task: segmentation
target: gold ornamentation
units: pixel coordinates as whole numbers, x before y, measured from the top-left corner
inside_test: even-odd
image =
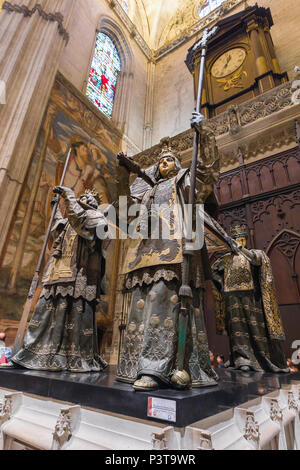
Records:
[[[182,389],[186,388],[190,385],[191,381],[191,378],[189,374],[184,370],[176,370],[173,374],[171,380],[172,383],[175,388]]]
[[[223,87],[224,91],[228,91],[233,88],[243,88],[243,86],[241,82],[243,78],[243,77],[247,77],[247,73],[242,67],[236,71],[230,78],[217,79],[217,83],[218,82],[220,87]]]
[[[253,290],[254,287],[251,269],[249,261],[245,259],[243,255],[233,255],[229,254],[224,256],[224,292],[241,291],[246,291]]]
[[[195,317],[199,317],[200,315],[200,309],[198,308],[194,308],[194,315]]]
[[[226,330],[225,321],[226,316],[225,301],[224,295],[216,288],[214,284],[212,284],[212,290],[215,301],[216,319],[216,330],[217,334],[222,334]]]
[[[170,299],[171,303],[173,303],[175,306],[178,302],[178,300],[179,300],[177,295],[173,295]]]
[[[174,223],[170,232],[170,236],[167,240],[160,238],[156,239],[148,238],[129,239],[124,241],[124,248],[127,252],[122,266],[121,274],[126,274],[142,268],[182,263],[183,259],[183,245],[179,209],[176,178],[161,181],[157,186],[155,194],[154,204],[160,204],[163,202],[172,200],[172,206],[170,209]],[[141,213],[140,219],[142,222],[147,215]],[[159,221],[165,222],[160,213]]]
[[[243,68],[241,67],[245,60],[247,54],[244,48],[238,47],[240,48],[235,48],[225,52],[215,61],[212,67],[211,71],[213,78],[220,79],[224,77],[227,77],[235,72],[239,73],[237,72]]]
[[[60,258],[56,258],[52,257],[46,269],[42,280],[43,284],[49,283],[55,281],[68,278],[73,279],[72,264],[73,257],[76,250],[76,244],[78,240],[78,236],[74,229],[68,223],[63,242],[62,254]]]
[[[131,322],[128,327],[128,332],[131,334],[135,332],[137,328],[136,324],[133,322]]]
[[[144,300],[142,299],[140,299],[137,303],[137,308],[139,309],[143,309],[145,304]]]
[[[172,329],[174,327],[174,323],[172,319],[169,317],[165,319],[164,324],[165,328]]]
[[[283,341],[285,340],[285,336],[277,302],[271,264],[270,260],[266,254],[262,251],[258,250],[257,255],[262,257],[262,262],[259,277],[261,290],[265,316],[268,330],[271,339],[274,339]]]
[[[158,315],[153,315],[150,319],[150,325],[154,328],[155,328],[159,325],[160,321],[160,317],[159,319]]]
[[[203,332],[199,332],[198,335],[198,340],[200,343],[201,344],[205,342],[207,342],[207,338],[205,333]]]

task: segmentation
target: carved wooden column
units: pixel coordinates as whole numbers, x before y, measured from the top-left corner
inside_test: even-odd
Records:
[[[37,3],[33,0],[15,0],[11,2],[4,1],[2,12],[0,16],[0,79],[6,83],[6,105],[0,105],[0,217],[2,228],[0,235],[0,255],[3,249],[20,193],[31,159],[34,147],[53,84],[62,52],[68,41],[69,36],[68,31],[74,14],[75,0],[41,0]]]
[[[239,148],[238,159],[240,167],[240,174],[242,190],[243,194],[243,198],[248,198],[250,195],[248,181],[246,174],[245,167],[244,157],[240,149]],[[250,244],[249,248],[255,248],[255,231],[253,222],[253,218],[251,210],[251,204],[250,204],[246,202],[245,207],[246,216],[248,229],[249,229],[250,241],[249,239]]]
[[[270,32],[269,26],[267,24],[264,28],[264,31],[267,44],[271,55],[274,73],[281,74],[281,72],[277,57],[275,51],[274,46]]]
[[[260,33],[261,29],[259,24],[253,20],[249,21],[247,31],[250,37],[255,58],[257,73],[259,76],[263,76],[269,72],[270,68],[267,63],[267,60],[262,45]],[[261,93],[263,93],[270,89],[274,87],[274,83],[270,76],[266,76],[268,77],[263,77],[258,81]]]
[[[145,110],[144,129],[143,146],[143,150],[150,148],[152,145],[153,118],[153,110],[154,88],[155,68],[155,64],[153,61],[149,61],[147,65],[147,82],[146,99]]]

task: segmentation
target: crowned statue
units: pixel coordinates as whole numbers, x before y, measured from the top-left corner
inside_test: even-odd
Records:
[[[137,225],[137,237],[126,240],[127,246],[122,272],[125,276],[125,290],[131,297],[125,333],[119,359],[117,379],[122,381],[132,383],[135,390],[155,390],[162,384],[177,388],[188,388],[192,385],[197,386],[215,385],[218,378],[210,364],[207,337],[204,321],[203,305],[205,280],[210,278],[210,269],[206,246],[194,252],[190,263],[189,280],[193,295],[188,323],[188,329],[184,354],[184,370],[177,374],[177,358],[179,340],[178,321],[180,301],[179,296],[182,274],[182,265],[185,246],[182,228],[182,214],[187,203],[190,184],[190,169],[183,169],[174,151],[166,143],[155,166],[145,170],[148,177],[152,178],[153,184],[149,185],[143,178],[138,178],[129,186],[130,163],[127,156],[119,162],[119,193],[127,196],[133,203],[140,203],[142,207]],[[204,204],[213,195],[213,186],[219,176],[219,157],[213,133],[199,117],[197,125],[201,134],[201,148],[196,170],[196,181],[195,190],[197,204]],[[149,227],[153,227],[152,220],[156,219],[157,236],[152,237]],[[169,229],[169,236],[163,237],[164,229]]]
[[[246,371],[250,370],[271,372],[275,373],[282,372],[289,372],[284,355],[281,348],[281,342],[285,340],[285,336],[277,303],[274,282],[270,260],[263,250],[247,249],[247,225],[237,225],[232,227],[231,234],[233,239],[236,243],[237,250],[221,257],[212,265],[214,286],[214,293],[216,308],[217,333],[229,335],[231,357],[230,362],[232,367]]]
[[[59,208],[56,210],[54,222],[51,230],[54,242],[51,255],[43,273],[42,282],[43,287],[27,330],[23,348],[12,357],[12,362],[25,368],[38,370],[84,372],[101,371],[108,365],[98,354],[98,347],[95,311],[102,292],[102,281],[105,271],[105,260],[103,250],[103,240],[98,236],[107,230],[107,221],[99,207],[100,199],[95,190],[87,190],[77,199],[71,189],[62,186],[54,187],[54,193],[61,195],[64,201],[65,217],[63,217]],[[56,201],[54,197],[53,206]]]

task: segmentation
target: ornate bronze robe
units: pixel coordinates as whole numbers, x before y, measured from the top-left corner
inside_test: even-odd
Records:
[[[131,297],[129,311],[124,339],[121,349],[118,367],[118,380],[132,383],[143,375],[156,377],[165,384],[170,384],[171,375],[176,369],[178,338],[179,289],[181,285],[181,264],[183,260],[183,238],[179,235],[180,213],[187,202],[190,182],[190,174],[188,169],[179,169],[178,173],[166,179],[157,179],[154,188],[137,183],[131,187],[131,196],[134,201],[142,202],[147,209],[146,217],[152,218],[153,208],[163,205],[171,210],[170,238],[128,240],[127,252],[121,272],[126,275],[125,288]],[[184,369],[190,374],[193,386],[204,386],[215,385],[218,378],[211,366],[209,358],[209,351],[203,313],[204,281],[210,277],[209,262],[205,246],[193,256],[190,273],[190,282],[193,292],[193,312],[189,319]],[[198,165],[196,186],[197,192],[196,201],[203,204],[212,191],[213,184],[219,178],[217,150],[210,165]],[[125,176],[119,181],[126,195]],[[165,222],[163,210],[160,215],[161,228]],[[139,223],[143,225],[143,215]],[[157,174],[157,166],[153,173]]]
[[[281,349],[280,341],[284,341],[285,337],[277,304],[270,260],[264,252],[259,250],[246,250],[252,256],[251,263],[242,255],[227,254],[213,264],[214,293],[216,305],[217,333],[222,334],[227,333],[230,341],[231,365],[236,368],[247,366],[256,371],[283,372],[288,372],[285,358]]]
[[[57,371],[67,370],[77,372],[102,371],[107,365],[98,353],[97,333],[95,319],[95,309],[101,293],[101,283],[105,270],[105,262],[102,252],[102,241],[97,238],[96,228],[107,224],[102,212],[77,201],[72,190],[68,190],[65,195],[66,218],[62,217],[59,208],[52,230],[54,238],[53,250],[43,274],[43,288],[26,333],[23,349],[18,352],[11,360],[15,363],[29,369]]]

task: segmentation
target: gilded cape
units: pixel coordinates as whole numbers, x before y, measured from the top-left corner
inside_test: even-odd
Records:
[[[259,266],[258,271],[258,282],[261,295],[265,321],[270,339],[281,341],[285,341],[285,336],[276,298],[276,294],[271,264],[267,255],[262,250],[248,250],[252,252],[256,260],[255,264]],[[248,286],[242,282],[239,289],[237,286],[230,286],[226,285],[225,272],[231,263],[232,255],[228,254],[219,259],[213,266],[214,280],[223,288],[220,290],[213,286],[213,291],[215,299],[216,317],[216,329],[218,334],[222,334],[226,333],[226,317],[225,300],[224,295],[231,290],[247,291],[255,289],[255,283],[253,284],[251,268],[249,261],[249,275]]]

